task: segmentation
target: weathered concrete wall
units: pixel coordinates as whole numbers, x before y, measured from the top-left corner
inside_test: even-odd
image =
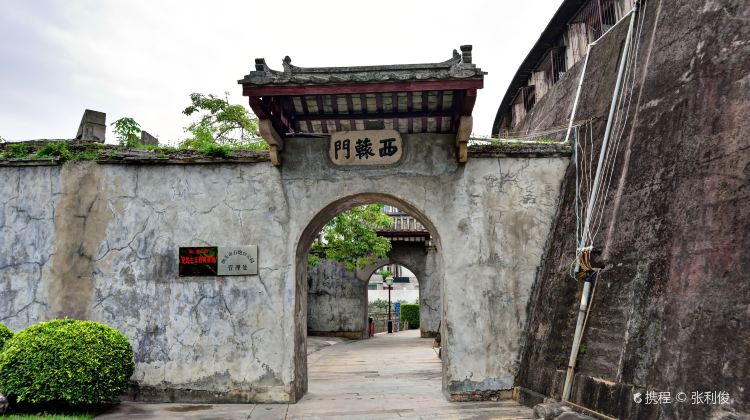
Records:
[[[490,394],[511,388],[517,367],[519,346],[528,296],[544,246],[551,220],[556,211],[560,177],[567,164],[567,158],[510,159],[472,159],[464,166],[456,165],[453,136],[425,135],[404,136],[404,159],[396,166],[347,169],[335,168],[326,161],[309,157],[325,155],[326,139],[288,139],[285,149],[282,173],[286,196],[290,203],[305,203],[305,206],[290,206],[290,229],[302,234],[288,245],[296,249],[298,273],[303,272],[305,256],[315,233],[335,214],[354,205],[371,202],[391,204],[419,219],[434,235],[443,272],[444,389],[455,398],[478,392]],[[297,276],[298,288],[306,288],[306,276]],[[298,326],[298,342],[302,342],[305,332]],[[301,306],[297,313],[307,313]]]
[[[620,147],[599,235],[596,264],[603,267],[583,341],[587,351],[580,355],[572,401],[617,418],[647,419],[659,417],[673,419],[746,418],[750,413],[750,328],[750,285],[748,281],[750,238],[750,153],[750,109],[748,77],[750,66],[750,10],[743,1],[649,0],[639,16],[645,16],[630,120]],[[561,206],[530,307],[529,331],[517,384],[542,394],[560,398],[580,297],[580,286],[567,275],[575,250],[575,176],[571,165],[564,180]],[[606,116],[616,74],[617,58],[626,28],[625,24],[594,47],[579,108],[578,119]],[[581,66],[575,66],[536,106],[522,128],[543,128],[567,122]],[[732,399],[731,404],[692,404],[673,401],[679,391],[689,396],[698,391],[726,391]],[[672,404],[633,404],[634,391],[672,392]],[[603,118],[594,123],[595,149],[599,147],[604,129]]]
[[[141,385],[142,398],[194,400],[211,399],[218,393],[227,401],[281,401],[290,399],[291,363],[288,350],[292,345],[290,314],[285,309],[294,298],[292,285],[285,284],[284,272],[291,269],[283,249],[287,211],[278,175],[269,165],[175,166],[100,165],[88,162],[68,163],[61,167],[1,168],[0,172],[7,194],[3,194],[2,263],[0,273],[0,320],[16,331],[40,320],[66,316],[91,319],[115,326],[131,340],[137,367],[133,379]],[[176,249],[181,245],[261,243],[258,277],[177,277]]]
[[[0,290],[0,320],[16,330],[40,320],[67,315],[104,322],[121,330],[131,341],[136,355],[135,379],[142,399],[193,401],[296,401],[306,390],[307,271],[306,254],[314,235],[333,215],[354,205],[370,202],[390,203],[419,217],[436,235],[435,263],[443,277],[444,389],[455,398],[474,393],[494,394],[512,387],[528,296],[557,204],[560,180],[568,158],[471,158],[465,166],[456,165],[452,136],[404,135],[404,160],[395,166],[352,169],[333,168],[325,157],[326,138],[287,138],[281,169],[267,163],[196,165],[109,165],[87,162],[32,168],[0,168],[2,195]],[[259,275],[243,277],[178,277],[177,247],[198,244],[214,245],[259,244]]]
[[[308,335],[340,336],[355,339],[367,338],[367,283],[357,278],[355,273],[349,271],[342,265],[326,259],[321,259],[319,265],[312,267],[308,267],[308,310],[307,325]]]

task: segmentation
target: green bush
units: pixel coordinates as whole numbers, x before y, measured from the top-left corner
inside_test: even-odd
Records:
[[[128,388],[128,381],[134,370],[132,349],[127,339],[114,328],[96,322],[65,319],[45,322],[24,329],[8,340],[0,355],[0,393],[13,398],[17,401],[35,404],[57,402],[65,402],[71,405],[94,404],[116,402],[119,395]]]
[[[27,144],[23,143],[16,143],[7,145],[4,155],[4,158],[23,158],[27,157],[31,153],[29,148]]]
[[[36,157],[60,157],[64,159],[70,159],[73,157],[73,153],[69,150],[68,145],[66,141],[59,141],[46,143],[36,152]]]
[[[414,329],[419,328],[420,319],[419,316],[419,304],[401,304],[401,313],[400,311],[401,319],[401,323],[408,322],[410,329]]]
[[[2,350],[4,343],[8,340],[13,336],[13,332],[6,326],[4,324],[0,323],[0,350]]]

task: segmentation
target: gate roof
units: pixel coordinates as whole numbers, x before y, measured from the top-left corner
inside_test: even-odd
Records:
[[[439,63],[373,66],[304,68],[292,65],[289,57],[283,58],[283,71],[271,70],[262,58],[255,60],[255,69],[238,82],[243,85],[243,94],[249,97],[250,106],[260,119],[270,119],[279,134],[324,133],[345,130],[365,129],[368,121],[380,121],[384,127],[406,133],[430,132],[435,133],[455,133],[460,115],[471,115],[476,97],[476,91],[483,87],[483,72],[471,62],[471,46],[461,46],[462,54],[455,51],[450,59]]]
[[[470,118],[476,98],[477,90],[483,88],[483,77],[486,73],[471,62],[471,45],[461,46],[461,54],[454,49],[452,58],[438,63],[372,66],[308,68],[293,66],[288,56],[283,59],[283,71],[271,70],[263,58],[255,59],[255,69],[237,82],[243,86],[243,95],[249,97],[250,106],[261,121],[261,135],[272,145],[272,151],[283,149],[283,136],[299,134],[325,134],[340,131],[379,128],[394,129],[402,133],[458,133],[462,127],[471,125]],[[468,122],[461,122],[461,117],[469,117]]]

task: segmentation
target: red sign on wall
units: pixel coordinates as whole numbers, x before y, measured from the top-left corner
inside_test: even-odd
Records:
[[[179,276],[216,276],[218,271],[218,263],[217,259],[218,253],[218,247],[179,247]]]

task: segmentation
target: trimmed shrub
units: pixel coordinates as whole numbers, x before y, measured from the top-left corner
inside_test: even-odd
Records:
[[[13,336],[13,332],[6,326],[4,324],[0,323],[0,350],[2,350],[4,343],[8,340]]]
[[[58,402],[65,402],[71,405],[100,404],[118,401],[118,395],[127,390],[129,379],[134,370],[133,353],[128,340],[114,328],[96,322],[65,319],[45,322],[24,329],[9,339],[0,355],[0,393],[13,398],[17,401],[35,404]]]
[[[408,322],[410,329],[415,329],[419,328],[420,324],[419,311],[419,304],[401,304],[401,323]]]

